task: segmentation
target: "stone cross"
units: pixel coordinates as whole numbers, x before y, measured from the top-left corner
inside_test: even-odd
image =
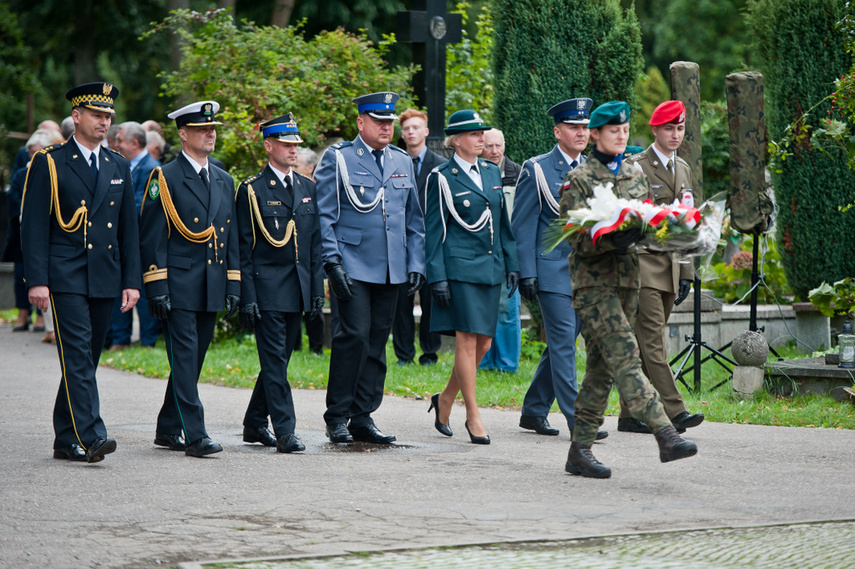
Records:
[[[445,91],[446,43],[460,43],[462,36],[462,15],[447,13],[446,0],[413,0],[413,10],[397,12],[398,41],[413,44],[413,58],[422,68],[414,79],[415,94],[419,103],[427,106],[429,135],[429,141],[442,141],[445,118]],[[435,150],[434,145],[429,145]]]

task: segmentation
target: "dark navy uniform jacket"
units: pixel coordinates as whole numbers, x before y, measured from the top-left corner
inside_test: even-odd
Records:
[[[240,266],[233,179],[229,174],[208,163],[211,191],[207,191],[202,180],[182,152],[175,160],[153,171],[143,203],[140,219],[140,243],[144,280],[147,298],[169,294],[172,308],[200,312],[221,312],[227,294],[240,296]],[[174,206],[172,213],[164,205],[164,189],[168,192]],[[162,187],[157,183],[159,170],[163,173],[168,188]],[[179,221],[196,237],[188,237],[179,229]],[[199,235],[213,226],[213,234],[206,238]]]
[[[320,230],[314,181],[295,172],[292,179],[293,199],[269,165],[260,173],[243,181],[237,190],[236,207],[241,259],[241,300],[243,304],[257,302],[261,311],[298,312],[311,309],[311,297],[323,297],[324,293]],[[287,243],[279,247],[272,244],[259,226],[258,215],[272,241],[284,240],[288,223],[292,218],[295,222],[296,239],[292,236]],[[255,195],[258,211],[251,204],[249,192],[250,187]]]
[[[453,280],[477,284],[496,285],[506,282],[506,273],[519,270],[516,246],[505,204],[501,173],[496,165],[484,159],[478,159],[483,189],[479,189],[466,172],[461,169],[454,157],[434,170],[428,178],[425,221],[427,269],[427,279],[430,284],[440,281]],[[471,232],[461,226],[453,217],[445,202],[440,209],[440,194],[438,173],[444,175],[448,182],[452,195],[454,207],[463,221],[468,224],[475,224],[488,206],[492,213],[493,223],[493,233],[492,240],[489,225],[476,232]],[[443,243],[443,224],[446,236]]]
[[[99,161],[100,170],[96,185],[89,165],[72,139],[67,143],[49,147],[37,153],[32,160],[23,196],[21,232],[27,287],[47,285],[53,293],[77,293],[93,298],[114,298],[120,296],[123,289],[138,289],[140,276],[138,230],[131,175],[128,161],[116,152],[101,147]],[[53,210],[49,158],[55,163],[59,212]],[[61,227],[57,217],[62,218],[70,232]],[[74,219],[75,212],[79,212],[79,218]]]

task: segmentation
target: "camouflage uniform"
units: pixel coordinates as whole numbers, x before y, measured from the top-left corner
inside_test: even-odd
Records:
[[[655,433],[671,424],[654,390],[642,371],[639,350],[633,330],[637,314],[640,282],[638,257],[633,246],[625,251],[616,249],[610,235],[601,237],[595,246],[589,235],[570,240],[574,250],[570,257],[570,268],[573,291],[573,305],[583,324],[582,334],[585,340],[587,353],[586,371],[576,403],[576,423],[572,440],[583,445],[593,445],[607,405],[612,380],[635,419],[645,422]],[[588,160],[566,175],[561,192],[561,213],[586,206],[586,199],[592,197],[594,185],[611,183],[617,197],[645,199],[649,190],[646,175],[624,162],[616,175],[598,160],[589,155]]]

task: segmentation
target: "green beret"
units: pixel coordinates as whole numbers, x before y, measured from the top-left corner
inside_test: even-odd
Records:
[[[492,127],[485,125],[483,120],[479,114],[472,110],[460,110],[452,114],[449,118],[447,126],[443,132],[448,136],[461,133],[475,131],[483,131],[492,129]]]
[[[596,108],[590,115],[589,129],[597,128],[607,124],[613,124],[617,125],[629,122],[630,118],[630,108],[627,102],[621,101],[609,101]]]
[[[639,146],[628,145],[626,148],[624,155],[629,156],[640,153],[644,151],[644,148],[643,148]]]

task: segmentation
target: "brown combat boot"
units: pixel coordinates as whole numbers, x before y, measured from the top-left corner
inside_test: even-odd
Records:
[[[584,445],[572,441],[565,467],[565,471],[569,473],[594,478],[608,478],[612,475],[610,468],[602,464],[593,456],[590,445]]]
[[[674,426],[670,425],[655,433],[655,437],[659,446],[660,452],[660,461],[663,463],[693,456],[697,453],[697,447],[694,443],[683,438],[678,434]]]

